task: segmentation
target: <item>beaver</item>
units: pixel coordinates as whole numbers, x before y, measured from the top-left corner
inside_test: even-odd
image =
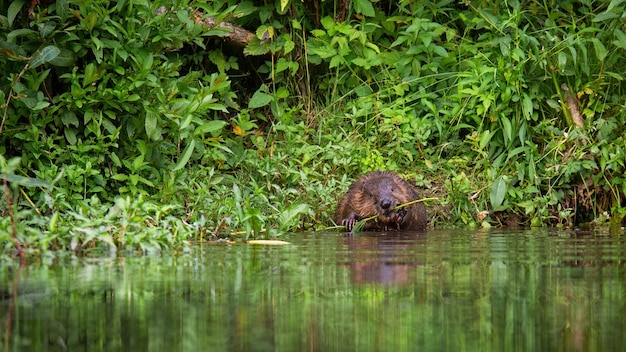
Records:
[[[333,218],[336,224],[341,224],[351,231],[358,220],[378,215],[376,219],[370,220],[365,223],[364,230],[382,231],[391,230],[426,230],[427,214],[424,204],[420,202],[395,210],[395,206],[419,199],[414,189],[410,184],[395,173],[388,171],[376,171],[364,175],[354,182],[339,203]]]

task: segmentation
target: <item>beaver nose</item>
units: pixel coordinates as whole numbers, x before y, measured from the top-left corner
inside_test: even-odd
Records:
[[[392,203],[390,200],[382,200],[380,206],[384,209],[389,209],[391,207]]]

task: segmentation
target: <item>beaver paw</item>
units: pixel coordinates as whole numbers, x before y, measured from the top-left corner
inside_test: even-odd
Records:
[[[345,219],[342,221],[342,225],[349,231],[351,231],[354,226],[355,225],[357,221],[355,219],[347,218],[349,219]]]
[[[352,231],[352,230],[357,222],[358,222],[358,220],[355,214],[351,214],[350,216],[345,219],[343,219],[341,223],[348,231]]]
[[[396,212],[394,218],[395,222],[399,224],[401,224],[404,220],[407,214],[407,212],[405,208],[402,208]]]

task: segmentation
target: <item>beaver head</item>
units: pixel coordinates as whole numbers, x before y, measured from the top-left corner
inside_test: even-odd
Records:
[[[385,223],[398,223],[402,221],[402,217],[400,213],[396,211],[395,207],[403,203],[401,187],[393,177],[387,176],[373,178],[362,184],[361,190],[364,197],[363,201],[369,204],[371,215],[379,215],[378,221]]]

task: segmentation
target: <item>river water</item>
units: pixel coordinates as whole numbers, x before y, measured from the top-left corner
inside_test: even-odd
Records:
[[[3,349],[9,351],[441,351],[622,351],[626,343],[626,233],[611,235],[601,232],[558,232],[542,229],[509,232],[464,230],[396,234],[364,233],[350,236],[336,233],[289,234],[281,239],[292,244],[281,246],[233,244],[193,244],[189,250],[145,255],[75,255],[65,252],[53,257],[31,258],[26,266],[4,265],[0,270],[0,324]]]

